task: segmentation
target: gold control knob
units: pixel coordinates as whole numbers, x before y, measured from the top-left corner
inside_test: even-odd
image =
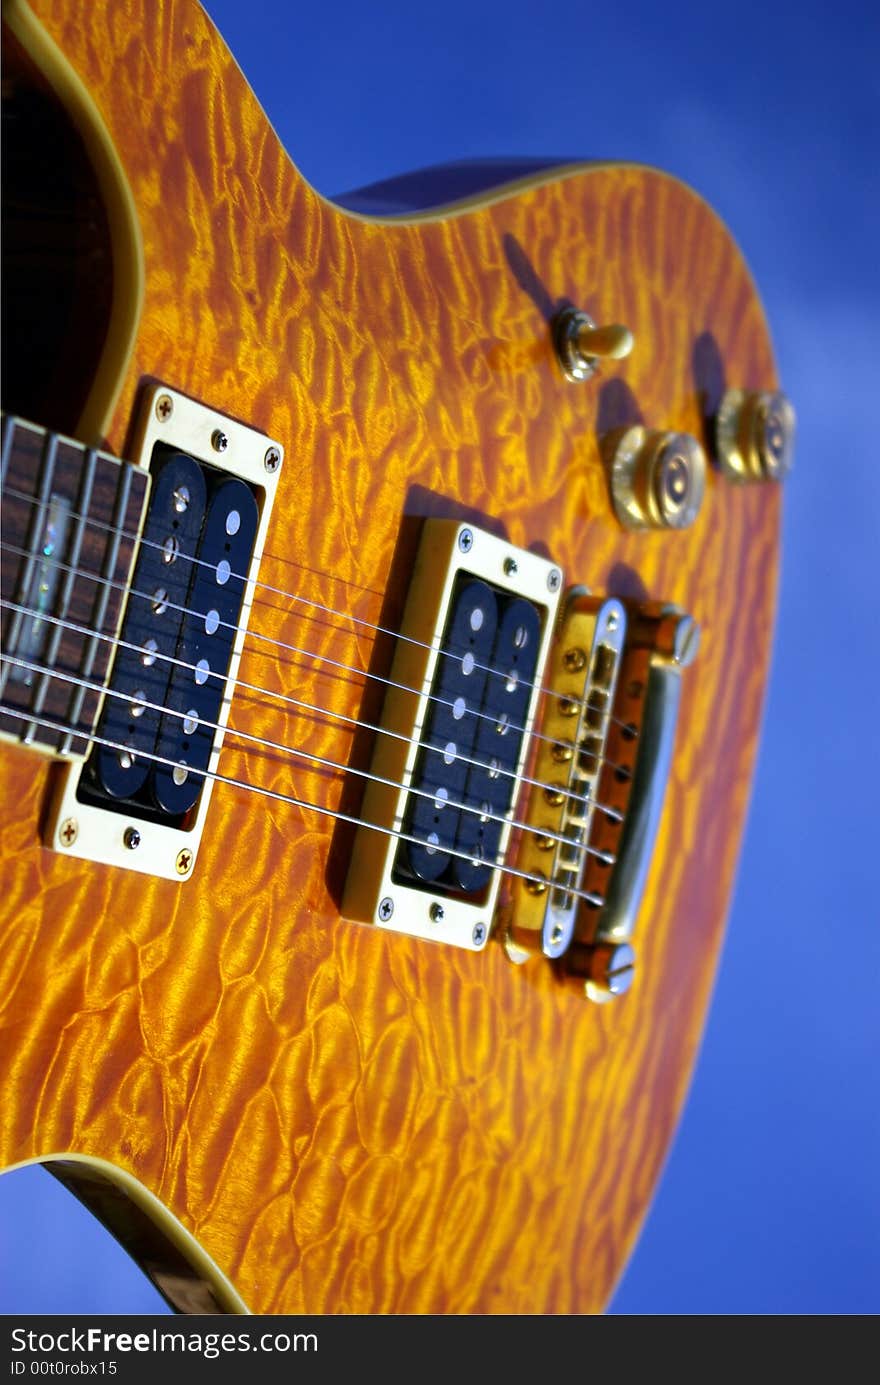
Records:
[[[689,434],[647,429],[639,425],[628,428],[619,441],[611,460],[611,491],[617,517],[624,527],[632,529],[659,528],[683,529],[691,525],[698,514],[705,490],[706,459],[700,444]]]
[[[587,998],[595,1003],[605,1003],[618,997],[628,991],[634,978],[635,954],[629,942],[613,943],[599,942],[588,944],[575,941],[565,955],[563,963],[563,975],[567,984],[578,989],[582,988]]]
[[[626,327],[619,324],[596,325],[592,318],[584,312],[568,306],[557,315],[553,323],[553,338],[559,361],[567,378],[574,381],[586,380],[594,376],[602,359],[622,359],[629,355],[634,345],[633,333]]]
[[[784,393],[777,391],[755,392],[731,388],[722,398],[715,424],[716,446],[719,465],[727,478],[736,483],[759,481],[781,481],[792,467],[795,430],[794,409]]]

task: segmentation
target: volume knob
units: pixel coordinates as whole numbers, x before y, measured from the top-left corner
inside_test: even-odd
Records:
[[[611,491],[616,514],[622,525],[632,529],[659,528],[682,529],[691,525],[699,512],[705,489],[706,463],[704,451],[694,437],[683,433],[646,429],[641,426],[632,426],[620,438],[611,461]]]
[[[716,447],[719,465],[728,479],[736,483],[759,481],[781,481],[792,467],[795,429],[795,414],[791,404],[784,393],[778,391],[750,392],[739,389],[730,389],[722,397],[715,423]]]

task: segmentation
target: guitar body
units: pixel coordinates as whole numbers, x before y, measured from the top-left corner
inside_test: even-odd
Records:
[[[191,1262],[190,1235],[254,1312],[592,1312],[604,1306],[631,1250],[676,1128],[706,1017],[747,805],[772,636],[779,528],[779,487],[730,485],[711,467],[701,516],[690,530],[626,532],[612,509],[601,438],[635,421],[703,436],[722,389],[776,387],[769,332],[748,269],[725,227],[700,198],[674,179],[640,167],[595,164],[536,176],[440,213],[385,223],[347,214],[318,196],[293,167],[223,42],[194,0],[154,0],[117,7],[80,0],[34,0],[5,10],[23,46],[58,52],[89,93],[126,182],[142,242],[143,300],[136,265],[127,276],[131,350],[103,371],[85,431],[124,458],[144,383],[157,380],[283,441],[285,457],[259,580],[393,631],[406,593],[398,568],[408,533],[424,515],[463,517],[554,558],[570,582],[614,595],[677,602],[702,626],[701,654],[684,682],[672,774],[639,919],[639,969],[632,990],[615,1005],[590,1006],[538,962],[514,967],[499,944],[473,954],[342,920],[339,906],[353,831],[344,823],[217,783],[194,876],[182,884],[90,864],[45,848],[39,835],[55,768],[43,757],[3,744],[0,1016],[3,1075],[2,1166],[48,1160],[88,1201],[88,1168],[133,1199]],[[369,742],[332,714],[375,721],[382,696],[363,674],[387,666],[372,631],[275,594],[255,604],[251,628],[357,671],[247,644],[239,677],[266,693],[235,696],[229,726],[344,763],[369,764]],[[563,300],[633,329],[636,351],[586,384],[566,381],[553,354],[547,316]],[[252,752],[228,737],[221,773],[357,814],[362,785],[301,759]],[[327,709],[323,718],[272,699],[290,693]]]

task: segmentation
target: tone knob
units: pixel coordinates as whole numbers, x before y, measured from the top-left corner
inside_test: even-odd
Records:
[[[731,388],[722,398],[715,424],[716,446],[719,465],[727,478],[736,483],[759,481],[781,481],[792,467],[795,429],[795,414],[791,404],[784,393],[778,391],[754,392]]]
[[[553,322],[553,335],[556,352],[563,370],[569,380],[578,381],[591,378],[598,369],[602,359],[622,359],[629,355],[634,345],[634,337],[629,328],[619,324],[597,325],[589,315],[571,306],[559,312]]]
[[[632,426],[620,438],[611,461],[611,491],[617,517],[624,527],[634,529],[657,528],[683,529],[691,525],[699,512],[705,489],[706,463],[704,451],[694,437],[683,433],[646,429],[641,426]]]

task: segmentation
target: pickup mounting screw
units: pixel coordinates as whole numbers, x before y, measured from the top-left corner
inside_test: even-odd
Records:
[[[279,449],[275,446],[270,446],[267,450],[264,457],[264,467],[267,472],[272,473],[276,472],[281,462],[281,454]]]
[[[141,835],[138,829],[132,826],[126,828],[124,835],[124,843],[127,849],[132,850],[136,850],[140,844],[141,840]]]
[[[392,917],[394,910],[394,905],[393,900],[389,897],[384,897],[381,901],[378,907],[378,917],[383,922],[387,922]]]
[[[222,430],[216,429],[212,434],[212,446],[216,451],[221,453],[226,451],[228,447],[228,437]]]
[[[554,593],[558,591],[561,585],[561,574],[558,568],[554,568],[548,573],[547,580],[547,586],[550,592]]]
[[[191,850],[187,848],[183,848],[177,854],[175,866],[178,875],[183,876],[189,873],[192,866],[193,858],[193,854]]]
[[[511,557],[507,557],[504,562],[504,571],[507,576],[512,576],[517,574],[518,570],[518,564],[515,558]]]
[[[78,835],[78,825],[76,820],[69,816],[61,825],[58,836],[61,842],[64,846],[69,847],[73,845]]]
[[[445,911],[442,905],[438,902],[433,902],[429,912],[431,921],[437,923],[442,922],[445,916]]]
[[[173,411],[173,402],[171,398],[168,394],[163,394],[156,400],[155,412],[158,419],[163,422],[167,421],[170,417]]]
[[[465,528],[460,533],[458,539],[458,547],[463,553],[467,553],[471,550],[474,540],[472,530]]]
[[[486,938],[486,927],[484,923],[479,922],[473,926],[472,939],[476,946],[482,946]]]

